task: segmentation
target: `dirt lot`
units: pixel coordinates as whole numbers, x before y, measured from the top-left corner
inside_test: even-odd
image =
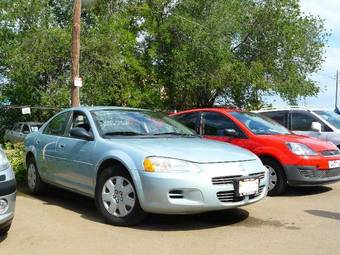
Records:
[[[290,189],[285,196],[272,198],[268,198],[257,204],[234,210],[193,216],[170,216],[152,215],[140,226],[132,228],[122,228],[106,225],[97,213],[92,201],[74,194],[57,189],[50,190],[48,196],[33,198],[22,191],[18,193],[16,215],[11,232],[0,240],[0,254],[26,255],[103,254],[163,254],[261,254],[340,254],[340,183],[331,186],[308,189]]]

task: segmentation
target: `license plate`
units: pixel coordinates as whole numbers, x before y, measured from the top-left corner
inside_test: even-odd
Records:
[[[340,160],[331,160],[333,161],[329,161],[329,168],[339,168],[340,166]]]
[[[241,196],[252,195],[258,193],[259,189],[259,179],[241,179],[243,180],[239,180],[238,185],[238,195]]]

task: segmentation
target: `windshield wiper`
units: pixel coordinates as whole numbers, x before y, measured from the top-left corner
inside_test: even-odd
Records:
[[[115,132],[109,132],[104,134],[104,136],[137,136],[144,135],[144,134],[131,131],[119,131]]]
[[[193,134],[189,134],[174,132],[164,132],[162,133],[156,133],[150,134],[156,136],[166,135],[170,135],[183,136],[197,136]]]

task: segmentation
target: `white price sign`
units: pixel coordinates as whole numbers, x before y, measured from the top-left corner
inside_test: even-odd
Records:
[[[76,77],[74,80],[74,86],[77,87],[82,87],[82,83],[83,83],[81,78],[80,77]]]
[[[25,114],[23,115],[27,114],[31,114],[31,109],[28,107],[24,107],[26,108],[22,108],[22,114]]]

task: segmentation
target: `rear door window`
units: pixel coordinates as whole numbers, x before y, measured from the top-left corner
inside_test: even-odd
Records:
[[[270,118],[279,123],[285,127],[288,128],[288,111],[271,111],[273,112],[268,112],[260,113],[263,115]]]
[[[174,119],[178,121],[190,129],[196,131],[198,134],[199,132],[200,114],[199,112],[193,112],[195,113],[190,113],[173,116],[171,117]]]
[[[226,136],[226,130],[229,130],[233,129],[241,134],[243,134],[243,133],[239,128],[232,120],[225,116],[219,113],[213,112],[206,112],[204,113],[203,114],[203,119],[204,135],[211,136]]]

